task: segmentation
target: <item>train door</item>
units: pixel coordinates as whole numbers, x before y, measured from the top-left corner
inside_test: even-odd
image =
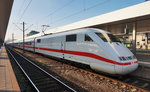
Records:
[[[64,51],[65,53],[65,48],[66,44],[63,40],[61,43],[61,49],[62,57],[64,60],[65,56],[64,53],[65,55]]]
[[[41,43],[41,39],[35,39],[35,52],[40,53],[42,53],[40,51]]]
[[[34,38],[33,43],[33,51],[35,54],[35,50],[36,44],[35,46],[36,40],[35,39],[37,38]]]

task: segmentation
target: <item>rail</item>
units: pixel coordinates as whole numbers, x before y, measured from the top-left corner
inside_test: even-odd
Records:
[[[14,51],[9,48],[9,50],[7,47],[7,49],[9,53],[12,57],[23,72],[27,78],[33,86],[37,92],[43,91],[47,91],[47,90],[51,91],[55,91],[60,92],[60,91],[71,92],[76,92],[75,90],[64,83],[58,79],[56,78],[52,75],[38,66],[38,65],[35,64],[31,61],[22,55],[17,52]],[[18,58],[15,58],[16,57]]]

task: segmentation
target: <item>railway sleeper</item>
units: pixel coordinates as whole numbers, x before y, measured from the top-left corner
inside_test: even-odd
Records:
[[[33,76],[29,76],[35,80],[39,80],[46,79],[48,77],[39,76],[41,77]]]
[[[37,85],[43,85],[52,84],[56,84],[56,82],[54,81],[49,81],[37,82],[35,81],[34,83]]]
[[[42,79],[33,79],[35,83],[42,82],[44,81],[42,80],[49,82],[47,81],[52,81],[48,79],[50,78],[44,78]]]
[[[44,77],[44,78],[48,76],[43,76],[43,74],[28,74],[29,76],[37,78],[41,78]]]
[[[66,90],[62,88],[63,89],[59,89],[57,88],[55,89],[48,89],[48,92],[70,92]]]
[[[43,73],[37,71],[33,71],[37,73],[32,73],[32,71],[29,71],[31,72],[27,74],[30,76],[37,77],[48,77],[44,75],[46,74],[43,75]],[[40,71],[40,70],[39,69],[39,71]]]
[[[63,89],[62,87],[57,84],[50,84],[48,85],[38,86],[39,90],[46,90],[44,89],[54,90],[55,92],[56,89],[60,89],[58,90]]]

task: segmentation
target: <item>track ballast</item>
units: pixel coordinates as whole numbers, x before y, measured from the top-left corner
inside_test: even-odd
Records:
[[[14,51],[9,48],[7,48],[8,51],[11,56],[15,61],[17,64],[21,69],[24,73],[33,86],[37,92],[76,92],[76,91],[67,85],[56,78],[52,75],[47,72],[35,64],[33,63],[29,60],[20,54]]]

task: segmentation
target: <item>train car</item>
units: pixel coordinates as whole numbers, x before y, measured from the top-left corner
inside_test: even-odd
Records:
[[[31,38],[33,39],[26,39],[24,45],[24,49],[30,51],[35,51],[35,47],[34,49],[35,45],[35,40],[34,42],[35,38]]]
[[[72,61],[88,65],[94,70],[116,75],[124,75],[129,73],[135,70],[138,66],[138,62],[136,58],[131,51],[127,48],[114,36],[110,33],[106,31],[98,29],[92,28],[85,28],[81,29],[78,29],[64,32],[56,33],[31,39],[29,40],[34,43],[34,45],[28,46],[27,45],[25,46],[28,50],[47,55],[53,56],[59,58],[61,58]],[[28,48],[33,48],[31,49]]]
[[[14,44],[9,44],[12,46],[17,48],[21,48],[22,50],[23,46],[22,40],[19,41],[15,41]]]

